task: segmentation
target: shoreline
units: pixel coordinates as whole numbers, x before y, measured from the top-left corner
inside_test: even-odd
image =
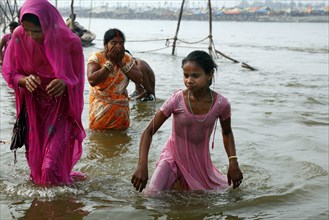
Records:
[[[255,17],[241,16],[228,17],[230,16],[222,17],[213,17],[212,21],[215,22],[274,22],[281,23],[279,22],[286,23],[329,23],[329,18],[328,14],[323,16],[301,16],[297,17],[293,16],[259,16]],[[178,20],[178,18],[167,17],[157,16],[152,16],[150,17],[144,16],[119,15],[117,16],[92,16],[91,19],[95,18],[110,19],[136,20],[164,20],[162,21],[169,20]],[[208,17],[203,18],[187,17],[186,16],[182,18],[182,21],[208,21]],[[77,21],[81,18],[91,18],[88,16],[77,16]],[[68,14],[63,14],[63,17],[68,17]]]
[[[216,21],[249,22],[287,22],[298,23],[302,22],[319,23],[329,23],[329,13],[321,14],[289,14],[280,12],[282,13],[260,14],[251,13],[231,14],[212,14],[212,21]],[[162,10],[146,11],[142,12],[131,9],[126,8],[122,8],[117,10],[108,10],[107,11],[105,7],[102,11],[95,11],[90,14],[90,11],[83,8],[76,8],[74,12],[77,16],[77,20],[79,20],[79,17],[84,18],[122,19],[133,20],[137,19],[140,20],[178,20],[178,13],[166,10]],[[183,20],[204,21],[208,21],[209,19],[208,13],[197,14],[193,14],[188,12],[183,12],[182,19]],[[60,12],[64,18],[68,18],[71,12],[69,9],[61,9]]]

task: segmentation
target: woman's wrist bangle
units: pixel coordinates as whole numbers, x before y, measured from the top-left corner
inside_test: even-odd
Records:
[[[229,162],[231,159],[238,159],[237,156],[231,156],[229,157],[228,158]]]
[[[112,63],[110,61],[106,61],[104,65],[105,68],[109,70],[110,74],[111,73],[114,71],[114,67]]]
[[[127,63],[122,67],[120,68],[121,70],[124,74],[130,71],[133,66],[135,62],[134,60],[133,62]]]

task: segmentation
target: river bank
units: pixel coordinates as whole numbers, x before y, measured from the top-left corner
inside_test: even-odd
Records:
[[[107,8],[109,7],[98,8],[91,11],[91,10],[84,8],[76,7],[73,12],[77,14],[77,19],[82,18],[93,18],[116,19],[127,19],[150,20],[178,20],[179,12],[178,10],[173,11],[173,10],[158,8],[160,9],[152,9],[138,10],[126,7],[118,8]],[[329,23],[329,14],[324,12],[325,13],[317,13],[312,14],[300,13],[293,13],[273,12],[264,14],[256,13],[245,13],[233,14],[217,13],[213,12],[212,17],[212,21],[222,21],[245,22],[292,22],[296,23],[300,22],[304,23],[305,22]],[[184,11],[182,15],[182,20],[208,21],[209,17],[208,12],[204,11],[201,13],[193,13],[190,11]],[[71,12],[69,8],[63,8],[59,9],[64,18],[66,17],[68,18]]]

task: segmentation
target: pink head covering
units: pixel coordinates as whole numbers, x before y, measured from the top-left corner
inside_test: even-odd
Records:
[[[22,22],[23,15],[27,13],[36,15],[39,19],[44,37],[43,46],[29,37],[22,26],[17,27],[14,32],[11,41],[8,46],[5,56],[5,61],[2,68],[3,75],[9,86],[15,90],[16,96],[16,107],[18,112],[24,93],[23,89],[19,89],[18,84],[18,80],[24,75],[35,74],[44,78],[59,78],[66,82],[70,103],[70,113],[77,121],[81,126],[81,116],[83,108],[84,72],[84,60],[81,42],[79,38],[67,27],[62,17],[56,8],[46,0],[27,0],[20,9],[20,19]],[[44,60],[45,56],[49,62],[46,66],[39,62]]]

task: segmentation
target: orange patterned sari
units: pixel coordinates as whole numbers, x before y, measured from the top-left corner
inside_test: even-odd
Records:
[[[106,80],[94,87],[90,87],[89,112],[89,129],[124,129],[128,128],[130,123],[129,116],[129,105],[128,94],[126,89],[128,85],[129,80],[125,74],[121,70],[118,66],[114,66],[114,74],[110,74]],[[106,59],[102,52],[96,52],[89,58],[88,63],[94,62],[98,63],[102,68],[106,61]],[[123,62],[128,63],[135,62],[133,58],[126,52]]]

